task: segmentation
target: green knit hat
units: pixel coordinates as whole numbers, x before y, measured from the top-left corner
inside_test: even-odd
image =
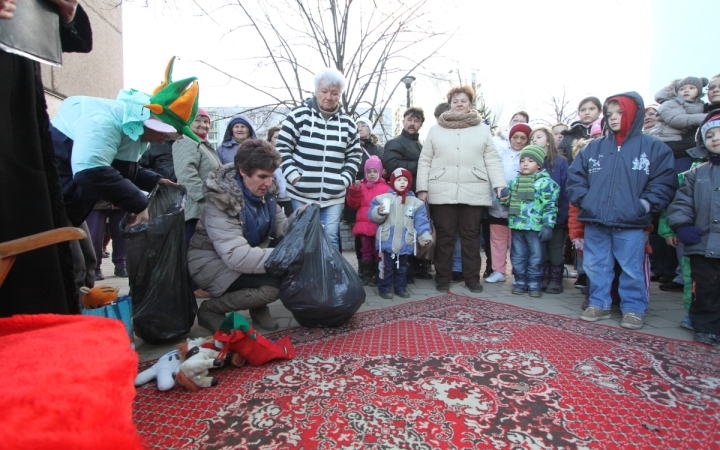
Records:
[[[542,167],[545,157],[545,150],[538,145],[528,145],[521,150],[520,157],[520,161],[525,157],[530,157],[535,161]]]

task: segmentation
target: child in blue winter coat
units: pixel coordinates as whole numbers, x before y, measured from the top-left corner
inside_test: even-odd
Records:
[[[391,190],[385,194],[379,195],[372,200],[368,213],[370,220],[378,225],[376,236],[377,247],[380,251],[382,259],[379,266],[379,277],[378,288],[380,296],[385,299],[392,299],[391,288],[394,284],[395,293],[402,298],[408,298],[406,273],[408,265],[407,257],[417,253],[417,244],[425,246],[432,242],[431,228],[424,202],[417,199],[410,189],[412,182],[412,175],[407,169],[399,168],[392,172],[390,179]]]
[[[645,112],[642,98],[635,91],[611,96],[605,101],[603,113],[608,126],[608,135],[590,142],[577,156],[568,172],[567,188],[570,203],[579,208],[577,220],[584,223],[584,268],[591,282],[589,289],[589,307],[581,314],[580,319],[592,322],[610,318],[612,299],[610,294],[615,274],[614,269],[616,260],[622,270],[619,281],[620,308],[623,314],[621,327],[631,329],[642,329],[644,315],[648,305],[648,293],[644,281],[645,229],[651,224],[652,218],[668,205],[677,186],[677,177],[674,170],[674,158],[671,150],[659,140],[642,133]]]

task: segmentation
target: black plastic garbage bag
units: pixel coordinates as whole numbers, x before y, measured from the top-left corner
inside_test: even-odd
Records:
[[[135,334],[148,343],[159,343],[188,334],[194,322],[197,311],[197,304],[191,285],[186,256],[184,207],[187,192],[184,187],[161,184],[150,194],[148,207],[149,221],[144,224],[128,228],[126,218],[121,224],[126,242],[126,260],[129,277],[130,293],[133,305],[133,321]]]
[[[341,325],[347,322],[365,301],[365,292],[357,273],[333,245],[324,230],[320,221],[319,206],[314,204],[309,206],[290,223],[288,232],[266,261],[264,266],[267,273],[281,278],[280,299],[285,307],[290,311],[299,324],[306,327],[332,327]]]

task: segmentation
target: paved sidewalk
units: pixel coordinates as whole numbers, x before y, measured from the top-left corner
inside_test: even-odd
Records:
[[[579,290],[573,287],[574,279],[566,278],[563,282],[564,293],[557,295],[545,294],[539,299],[511,294],[512,278],[508,273],[508,281],[501,283],[487,283],[483,281],[484,292],[475,294],[466,289],[464,283],[451,284],[450,293],[468,296],[577,319],[581,312],[581,307],[584,297]],[[653,283],[649,307],[645,317],[645,324],[642,330],[636,332],[683,340],[692,341],[693,333],[678,326],[686,314],[682,302],[682,293],[670,293],[659,290],[658,283]],[[406,299],[395,297],[391,300],[386,300],[379,297],[377,288],[365,287],[367,301],[361,307],[359,312],[376,309],[411,301],[421,300],[440,295],[435,289],[435,280],[416,280],[414,284],[409,285],[410,298]],[[174,348],[183,339],[161,345],[150,345],[136,337],[135,346],[141,361],[155,359]],[[129,293],[128,279],[113,276],[113,264],[106,257],[102,264],[102,270],[106,277],[100,284],[120,287],[120,294],[125,295]],[[281,329],[300,326],[278,300],[269,306],[273,316],[277,319]],[[596,322],[602,325],[620,327],[621,313],[617,306],[612,307],[612,319]],[[195,323],[188,337],[208,336],[209,332]],[[344,256],[353,266],[357,265],[354,252],[344,252]],[[247,311],[239,312],[249,319]],[[264,329],[257,328],[262,333]]]

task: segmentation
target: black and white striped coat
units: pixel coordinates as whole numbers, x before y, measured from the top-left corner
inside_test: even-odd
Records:
[[[338,111],[325,121],[313,97],[291,111],[282,124],[276,143],[276,148],[282,156],[281,168],[284,176],[288,180],[287,193],[289,197],[302,202],[315,202],[324,207],[343,203],[346,195],[346,190],[355,179],[356,174],[360,168],[362,152],[355,123],[350,117]],[[296,185],[291,184],[300,177]]]

